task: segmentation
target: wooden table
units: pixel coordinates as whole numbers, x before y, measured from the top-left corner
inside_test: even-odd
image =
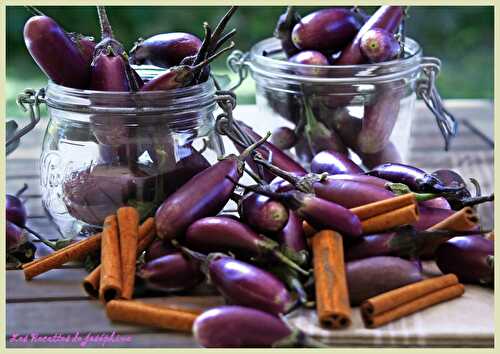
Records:
[[[115,343],[105,343],[105,347],[197,347],[191,335],[170,332],[110,322],[106,317],[102,307],[98,302],[89,298],[83,291],[80,282],[87,272],[77,264],[69,264],[40,276],[29,282],[25,281],[21,270],[8,269],[6,282],[7,322],[7,347],[61,347],[72,346],[103,347],[101,343],[89,342],[84,345],[84,340],[77,339],[69,342],[49,343],[45,340],[31,341],[31,334],[45,335],[78,336],[85,338],[88,333],[95,335],[115,333]],[[480,182],[484,193],[491,193],[493,189],[493,105],[490,101],[472,100],[452,100],[445,103],[461,122],[459,133],[453,142],[451,152],[442,152],[442,139],[432,118],[422,103],[417,102],[416,115],[412,128],[411,151],[408,162],[430,171],[440,168],[453,168],[466,177],[474,177]],[[42,207],[39,183],[39,156],[43,132],[47,122],[43,121],[36,129],[23,139],[21,147],[7,158],[7,193],[14,193],[25,183],[29,184],[26,204],[29,214],[28,225],[52,239],[60,237],[56,228],[47,217]],[[150,302],[186,304],[186,306],[205,307],[223,303],[212,291],[202,297],[197,294],[179,294],[175,296],[145,299]],[[238,106],[236,116],[250,123],[260,132],[278,126],[280,122],[259,122],[256,106]],[[479,208],[483,226],[490,229],[493,225],[493,205],[489,203]],[[37,257],[50,253],[49,248],[38,242]]]

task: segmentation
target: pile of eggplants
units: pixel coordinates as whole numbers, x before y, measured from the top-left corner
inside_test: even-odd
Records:
[[[278,114],[294,124],[295,128],[283,127],[278,128],[271,141],[281,148],[288,149],[295,147],[295,153],[303,161],[310,162],[313,156],[323,150],[331,150],[346,154],[351,151],[357,154],[368,168],[387,162],[401,162],[400,154],[390,140],[400,109],[400,100],[403,96],[402,83],[398,82],[376,84],[371,94],[357,95],[349,85],[326,87],[304,84],[297,94],[266,89],[265,95],[269,106]],[[278,18],[274,35],[281,42],[282,52],[277,59],[286,60],[293,65],[290,70],[298,76],[321,77],[327,69],[335,66],[354,65],[386,62],[399,59],[404,56],[403,47],[400,38],[404,38],[404,18],[406,14],[406,8],[402,6],[391,6],[383,5],[370,16],[357,7],[351,9],[339,7],[320,9],[302,17],[294,6],[287,7],[286,12]],[[360,99],[363,110],[362,120],[352,114],[348,107],[354,105],[359,106]]]
[[[179,161],[179,169],[158,183],[145,171],[129,165],[119,168],[109,165],[77,172],[63,187],[66,202],[72,214],[90,223],[100,224],[105,216],[137,194],[137,190],[160,189],[165,192],[152,208],[158,237],[141,256],[137,272],[138,282],[150,291],[169,293],[188,292],[205,282],[226,299],[227,305],[207,310],[196,319],[193,330],[196,339],[203,347],[255,347],[322,346],[286,323],[282,316],[315,300],[310,249],[303,225],[304,220],[317,229],[329,229],[340,232],[344,240],[345,266],[351,305],[356,306],[368,298],[423,279],[418,253],[430,241],[442,240],[432,256],[443,273],[454,272],[462,282],[491,285],[493,277],[493,241],[484,238],[481,228],[462,232],[443,230],[430,232],[426,230],[463,207],[493,201],[493,195],[483,197],[478,189],[474,192],[460,175],[453,170],[441,169],[430,173],[414,166],[401,164],[395,154],[386,154],[391,163],[378,164],[376,154],[384,152],[367,153],[373,163],[368,171],[348,158],[344,151],[340,151],[327,138],[342,139],[344,133],[336,132],[314,114],[314,101],[306,111],[307,153],[312,161],[308,170],[282,149],[301,145],[302,134],[284,127],[272,135],[261,136],[250,127],[238,121],[233,122],[239,134],[229,135],[240,155],[228,155],[211,165],[193,147],[188,159]],[[237,8],[232,7],[213,31],[206,24],[204,40],[182,33],[161,34],[137,42],[128,60],[110,28],[104,8],[98,7],[103,39],[85,55],[77,41],[93,44],[87,37],[70,35],[43,14],[34,17],[26,32],[35,43],[26,42],[37,62],[51,80],[76,88],[111,88],[132,91],[147,87],[175,88],[179,83],[173,76],[183,77],[182,86],[204,81],[209,73],[208,64],[234,32],[223,33],[226,23]],[[316,63],[326,60],[330,63],[355,64],[386,58],[370,43],[385,31],[394,33],[404,13],[402,6],[383,6],[369,18],[354,10],[338,9],[321,10],[301,19],[291,6],[280,19],[275,31],[286,53],[295,62],[307,57]],[[408,192],[416,193],[420,217],[417,223],[371,235],[363,234],[360,219],[349,209],[365,204],[390,198]],[[7,249],[15,249],[22,243],[26,212],[17,195],[7,198]],[[32,28],[35,23],[39,29],[50,28],[50,40],[76,57],[71,67],[54,73],[54,68],[68,63],[44,61],[48,54]],[[150,83],[142,83],[129,64],[155,64],[168,69]],[[373,124],[393,103],[382,103],[387,97],[381,93],[381,101],[373,103]],[[243,185],[239,182],[246,172],[256,181],[256,185]],[[231,200],[237,203],[237,212],[229,214],[223,210]],[[89,201],[99,206],[96,210],[88,210]],[[384,48],[393,46],[390,42],[378,43]],[[369,48],[359,47],[366,42]]]

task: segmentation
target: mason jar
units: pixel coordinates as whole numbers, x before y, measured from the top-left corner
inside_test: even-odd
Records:
[[[105,217],[113,213],[121,206],[128,205],[136,207],[143,218],[150,216],[163,201],[190,178],[216,161],[224,153],[221,140],[214,131],[216,102],[216,89],[211,78],[202,84],[166,91],[138,92],[108,92],[72,89],[49,82],[42,101],[47,105],[50,120],[45,133],[40,160],[40,178],[43,206],[65,237],[94,231],[102,226]],[[159,69],[137,69],[142,78],[146,81],[159,73]]]
[[[234,52],[228,60],[228,65],[233,71],[238,72],[241,80],[250,72],[255,82],[256,90],[256,101],[261,118],[272,120],[281,117],[290,122],[291,127],[295,127],[297,139],[294,149],[301,162],[307,164],[321,146],[318,141],[308,138],[306,126],[313,120],[320,123],[330,131],[329,144],[341,151],[350,151],[356,153],[366,165],[372,165],[387,161],[404,161],[408,156],[411,127],[417,95],[422,98],[433,112],[445,139],[445,148],[448,148],[450,138],[456,134],[456,121],[444,108],[433,82],[440,68],[439,59],[422,56],[422,49],[418,43],[410,38],[405,39],[405,55],[400,59],[374,64],[348,65],[307,65],[288,62],[282,50],[280,41],[274,38],[269,38],[255,44],[248,53]]]

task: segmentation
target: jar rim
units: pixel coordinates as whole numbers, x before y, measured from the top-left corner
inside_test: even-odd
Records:
[[[49,80],[47,86],[45,98],[46,104],[50,108],[82,113],[104,112],[123,113],[164,113],[191,110],[215,109],[215,97],[216,89],[214,79],[210,78],[206,81],[198,84],[165,91],[142,91],[134,92],[100,91],[72,88],[56,84]],[[144,66],[133,66],[142,78],[151,78],[166,71],[160,67],[142,65]]]
[[[408,37],[405,38],[405,53],[410,54],[401,59],[397,59],[380,63],[373,63],[353,65],[314,65],[294,63],[264,55],[265,52],[277,54],[282,53],[281,44],[279,40],[271,37],[256,43],[250,50],[249,58],[244,64],[249,66],[252,72],[264,77],[289,80],[296,82],[319,83],[327,84],[332,83],[355,83],[385,81],[397,79],[411,74],[418,70],[422,55],[422,48],[417,41]],[[315,74],[311,75],[304,74],[305,72]]]

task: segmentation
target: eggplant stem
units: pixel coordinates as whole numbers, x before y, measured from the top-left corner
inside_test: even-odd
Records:
[[[57,250],[57,248],[54,243],[49,241],[42,236],[37,232],[28,227],[29,226],[23,225],[25,226],[20,226],[24,229],[33,235],[43,243],[55,251]]]
[[[211,28],[207,22],[203,22],[204,34],[204,38],[199,50],[198,51],[195,58],[192,65],[196,65],[202,62],[210,53],[208,52],[210,44],[212,31]]]
[[[215,48],[219,39],[219,38],[223,32],[227,24],[233,15],[239,7],[240,6],[231,6],[231,7],[222,18],[217,25],[212,35],[211,40],[212,45],[209,48],[209,53],[216,50]]]
[[[277,167],[261,157],[257,156],[253,158],[255,162],[266,167],[268,170],[274,174],[295,185],[300,182],[300,178],[288,172]]]
[[[209,57],[205,59],[201,62],[193,66],[189,66],[191,71],[196,71],[204,67],[210,63],[223,53],[226,52],[231,49],[235,46],[235,42],[231,42],[228,46],[220,50],[214,54]]]
[[[101,36],[103,40],[109,38],[114,38],[113,32],[106,11],[105,6],[97,6],[98,15],[101,28]]]
[[[308,277],[309,273],[309,272],[305,270],[300,267],[294,262],[292,261],[284,255],[279,251],[275,249],[276,250],[272,250],[272,254],[280,261],[292,269]]]
[[[15,197],[19,197],[18,198],[28,189],[28,186],[25,182],[23,186],[23,187],[16,192]]]
[[[245,167],[244,171],[256,182],[260,185],[263,185],[264,183],[264,181],[256,174],[250,169],[246,167]]]
[[[494,201],[494,195],[492,192],[492,194],[485,196],[481,196],[475,197],[465,198],[461,200],[462,204],[462,207],[473,206],[483,203],[487,202],[491,202]]]
[[[238,160],[242,162],[244,162],[250,155],[254,150],[266,142],[269,137],[271,136],[271,132],[267,132],[264,137],[250,145],[238,156]]]
[[[40,16],[47,16],[44,13],[37,8],[33,6],[24,6],[28,11],[35,15]]]
[[[220,49],[224,43],[230,39],[235,35],[237,31],[236,29],[232,29],[232,30],[223,36],[219,39],[214,47],[214,51],[216,51]]]

